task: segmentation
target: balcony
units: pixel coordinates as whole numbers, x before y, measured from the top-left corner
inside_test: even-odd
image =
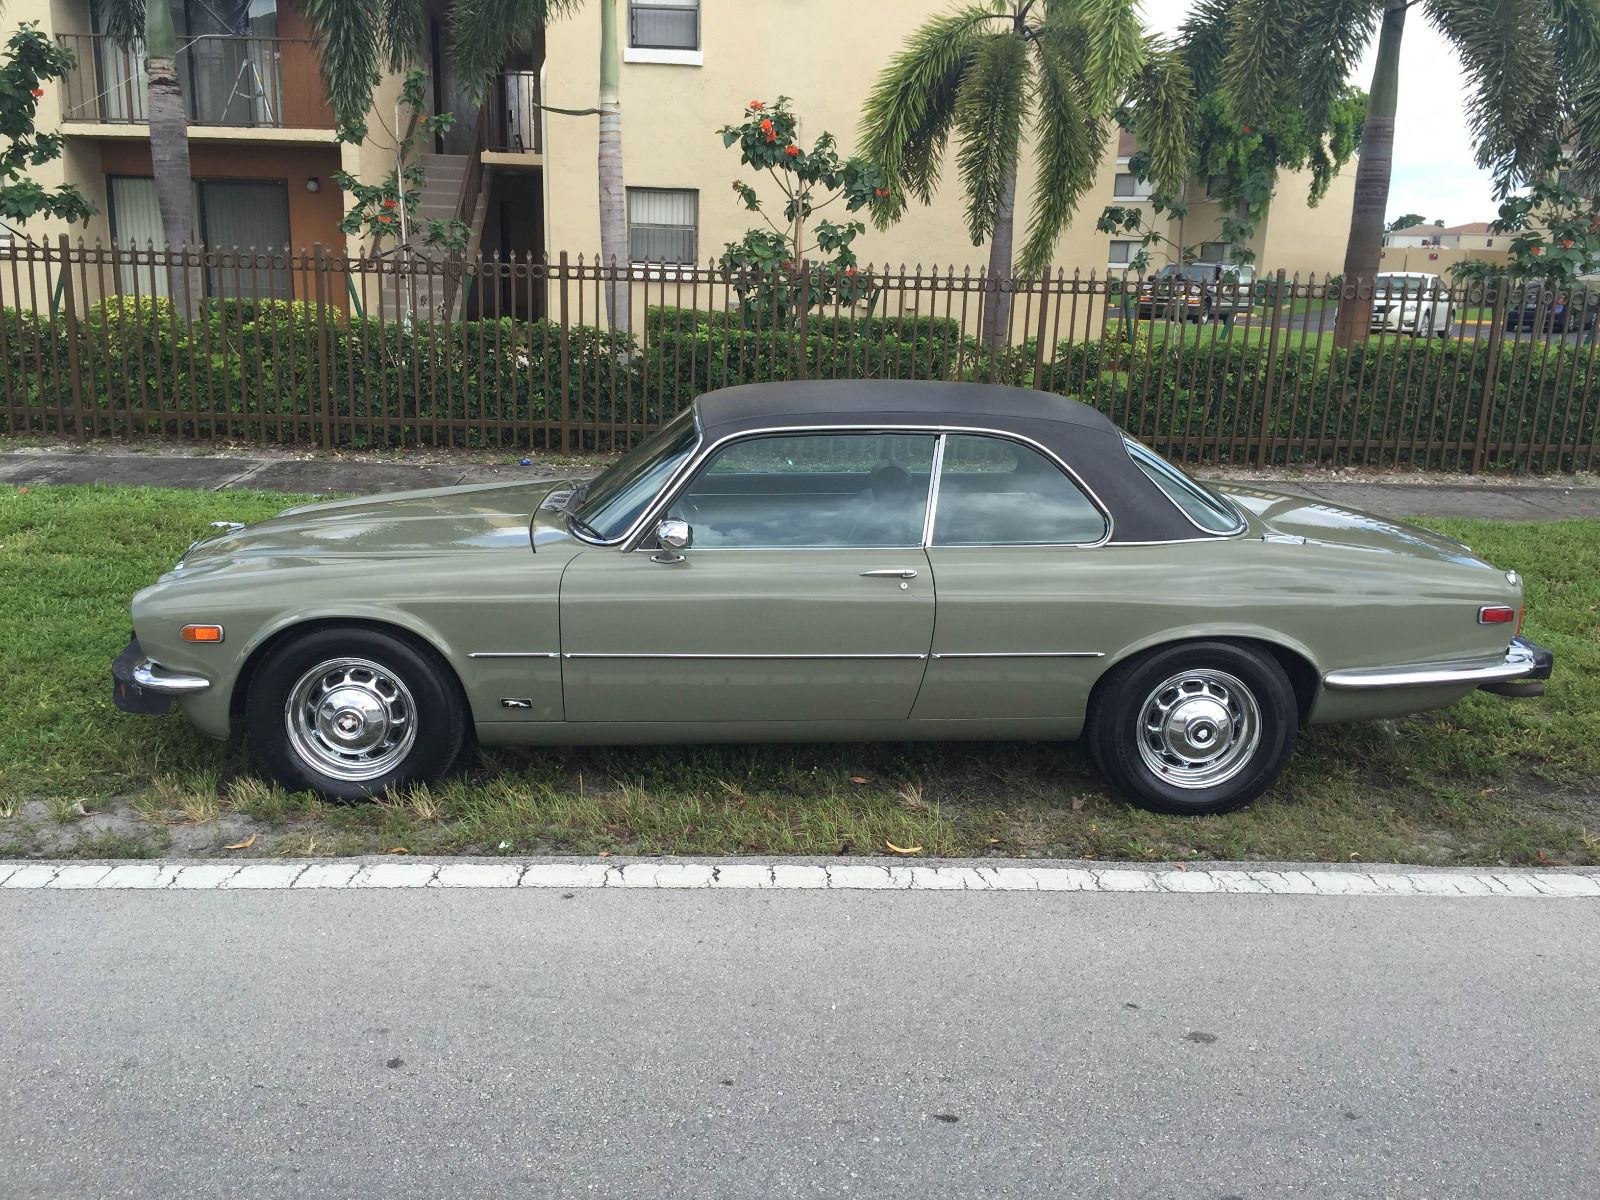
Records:
[[[538,154],[540,150],[540,108],[539,75],[537,71],[505,71],[495,77],[485,108],[486,125],[484,150],[500,154]]]
[[[314,41],[300,39],[219,36],[198,37],[178,53],[178,70],[190,126],[332,130],[334,123],[320,75]],[[58,41],[75,55],[76,64],[64,80],[63,122],[132,125],[149,123],[143,46],[124,47],[102,34],[58,34]]]

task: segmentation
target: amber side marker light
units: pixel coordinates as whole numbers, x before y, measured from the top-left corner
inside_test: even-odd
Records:
[[[224,639],[224,631],[222,626],[206,624],[191,624],[183,627],[180,631],[180,636],[182,640],[190,642],[209,643],[221,643]]]
[[[1481,606],[1478,616],[1478,621],[1483,624],[1502,624],[1517,623],[1520,628],[1519,614],[1518,610],[1509,606],[1500,605]]]

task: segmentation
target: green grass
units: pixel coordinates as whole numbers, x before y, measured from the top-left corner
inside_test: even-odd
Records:
[[[108,665],[127,639],[127,602],[214,519],[259,519],[295,499],[284,496],[99,488],[0,488],[0,854],[109,856],[219,853],[250,838],[249,855],[314,855],[389,851],[503,853],[885,853],[888,842],[930,855],[985,854],[1151,859],[1262,858],[1470,863],[1594,863],[1600,852],[1600,521],[1525,526],[1459,521],[1435,523],[1529,580],[1529,634],[1557,651],[1559,670],[1546,698],[1516,703],[1480,694],[1449,710],[1396,722],[1307,730],[1289,770],[1270,795],[1240,814],[1191,820],[1150,815],[1109,797],[1081,748],[1049,745],[740,746],[489,752],[465,777],[377,805],[328,807],[261,782],[238,745],[218,745],[193,732],[179,716],[144,718],[117,713],[110,701]]]

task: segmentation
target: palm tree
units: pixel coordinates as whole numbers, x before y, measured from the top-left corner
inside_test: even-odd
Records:
[[[423,56],[427,16],[421,0],[306,0],[305,9],[309,23],[323,41],[322,68],[336,119],[347,136],[359,138],[381,67],[396,73]],[[621,136],[620,61],[616,0],[599,0],[601,32],[599,95],[596,109],[550,109],[569,116],[599,116],[598,169],[602,261],[622,270],[604,287],[612,329],[627,333],[631,323],[630,291],[627,278],[628,255]],[[582,0],[458,0],[449,8],[450,60],[476,96],[481,97],[513,48],[540,27],[577,9]]]
[[[1188,69],[1176,51],[1144,36],[1134,0],[985,0],[922,24],[883,70],[867,101],[860,124],[860,146],[894,184],[893,194],[873,211],[880,226],[901,215],[905,193],[931,204],[951,132],[959,136],[958,173],[966,198],[966,226],[975,246],[989,240],[989,303],[985,306],[982,336],[991,348],[1004,344],[1010,325],[1010,291],[1001,287],[1014,269],[1033,273],[1048,266],[1056,239],[1094,179],[1114,113],[1130,101],[1133,124],[1158,186],[1174,194],[1187,172],[1191,90]],[[1016,181],[1025,123],[1030,125],[1038,161],[1031,216],[1021,254],[1013,256]]]
[[[1456,47],[1470,88],[1468,114],[1480,166],[1492,172],[1499,194],[1507,194],[1545,170],[1565,140],[1576,140],[1578,168],[1592,180],[1600,166],[1600,5],[1593,0],[1530,0],[1512,5],[1486,0],[1321,0],[1314,4],[1287,4],[1280,0],[1202,0],[1185,30],[1186,50],[1197,74],[1209,68],[1217,71],[1230,97],[1233,115],[1243,124],[1259,123],[1288,98],[1305,109],[1313,123],[1348,77],[1377,29],[1377,53],[1361,147],[1343,276],[1347,284],[1373,280],[1378,274],[1392,163],[1401,46],[1409,9],[1419,2],[1430,22]],[[1345,348],[1365,336],[1372,299],[1357,288],[1357,301],[1339,305],[1334,343]]]
[[[169,251],[177,251],[193,242],[195,229],[194,200],[188,141],[188,117],[178,75],[176,35],[168,0],[111,0],[101,8],[106,34],[125,49],[143,43],[145,58],[147,106],[153,176],[165,245]],[[198,267],[172,271],[173,300],[186,315],[194,315],[201,293]]]

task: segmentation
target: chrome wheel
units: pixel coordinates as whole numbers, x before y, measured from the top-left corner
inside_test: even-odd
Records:
[[[1210,788],[1235,776],[1250,762],[1260,740],[1262,725],[1260,710],[1253,694],[1238,678],[1216,669],[1192,669],[1172,676],[1151,691],[1138,711],[1137,732],[1139,752],[1144,765],[1161,780],[1183,789]]]
[[[417,707],[405,683],[378,663],[362,658],[340,658],[324,661],[303,674],[290,690],[283,712],[290,745],[305,765],[326,776],[349,782],[365,782],[386,775],[405,760],[415,741]]]

